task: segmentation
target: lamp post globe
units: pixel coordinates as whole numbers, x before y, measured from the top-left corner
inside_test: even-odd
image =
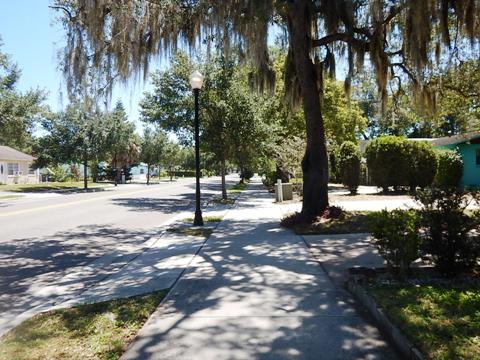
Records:
[[[199,90],[201,89],[203,85],[203,81],[204,77],[198,70],[196,70],[192,72],[189,78],[190,84],[193,90]]]
[[[204,224],[200,204],[200,164],[199,141],[199,92],[203,85],[203,81],[204,77],[200,72],[196,70],[190,76],[190,84],[194,93],[195,103],[195,153],[196,175],[196,208],[193,226],[203,226]]]

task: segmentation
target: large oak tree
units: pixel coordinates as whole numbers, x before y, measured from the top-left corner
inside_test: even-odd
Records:
[[[405,79],[411,82],[417,101],[431,106],[436,97],[422,82],[429,65],[442,50],[449,51],[456,48],[453,34],[467,37],[475,42],[480,32],[480,0],[203,0],[55,0],[52,6],[62,11],[64,23],[68,33],[65,61],[65,73],[68,80],[80,85],[91,62],[107,80],[117,75],[124,79],[141,70],[146,74],[152,56],[167,54],[181,45],[194,50],[202,41],[217,40],[223,42],[226,54],[234,50],[254,65],[257,70],[252,83],[260,90],[270,87],[274,81],[267,46],[270,25],[276,24],[285,30],[289,52],[285,72],[286,91],[292,103],[303,105],[306,125],[306,149],[302,164],[304,181],[303,214],[307,216],[319,215],[328,205],[328,167],[321,99],[324,69],[334,70],[336,57],[344,55],[349,68],[346,81],[347,93],[355,65],[360,67],[366,56],[372,62],[381,98],[386,100],[388,80],[394,80],[397,86]]]

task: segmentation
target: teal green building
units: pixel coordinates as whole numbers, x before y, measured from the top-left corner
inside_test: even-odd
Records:
[[[480,187],[480,132],[470,132],[468,133],[433,139],[422,139],[430,142],[436,149],[449,149],[458,151],[462,158],[464,163],[463,174],[460,184],[463,187]]]

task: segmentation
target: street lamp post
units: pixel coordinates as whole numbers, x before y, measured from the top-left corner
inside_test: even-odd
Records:
[[[195,99],[195,138],[196,172],[196,208],[193,226],[204,226],[200,204],[200,164],[199,141],[199,93],[201,88],[203,84],[203,75],[198,71],[194,71],[190,76],[190,84],[193,90]]]

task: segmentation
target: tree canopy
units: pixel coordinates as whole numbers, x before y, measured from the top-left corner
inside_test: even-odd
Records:
[[[42,103],[45,98],[44,92],[40,90],[30,90],[25,93],[21,93],[16,87],[21,74],[21,72],[17,65],[11,60],[9,56],[1,52],[1,47],[2,43],[0,37],[0,144],[10,146],[23,151],[31,152],[31,148],[34,142],[32,135],[35,125],[42,115],[46,110]]]
[[[306,150],[302,165],[304,181],[303,214],[308,217],[320,215],[328,205],[328,164],[320,96],[323,92],[324,72],[334,73],[338,57],[344,57],[348,65],[345,87],[348,93],[355,68],[361,67],[367,58],[372,64],[381,99],[385,104],[389,91],[398,91],[408,81],[416,103],[430,108],[435,106],[436,94],[432,87],[426,86],[424,80],[428,78],[431,64],[445,53],[454,53],[460,49],[458,42],[459,38],[476,42],[480,33],[480,0],[368,0],[259,0],[227,1],[199,0],[195,1],[179,0],[150,1],[144,0],[116,1],[55,0],[53,6],[64,13],[63,19],[68,37],[64,60],[67,79],[80,86],[91,65],[108,80],[116,76],[126,79],[133,73],[147,72],[151,57],[159,54],[167,56],[181,45],[194,50],[199,44],[222,43],[225,55],[234,50],[242,58],[248,59],[256,70],[251,77],[251,84],[260,89],[273,88],[274,78],[268,48],[269,26],[274,23],[284,31],[288,52],[285,68],[285,92],[293,105],[303,104],[306,129]],[[387,87],[393,83],[396,89]]]

